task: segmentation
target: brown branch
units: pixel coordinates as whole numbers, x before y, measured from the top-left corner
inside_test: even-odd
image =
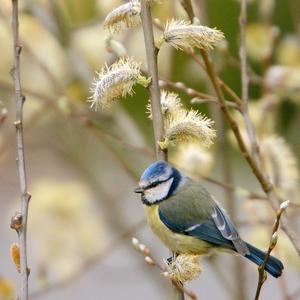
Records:
[[[21,281],[20,300],[28,300],[28,281],[29,273],[27,265],[27,245],[26,240],[28,211],[29,201],[31,196],[27,190],[27,180],[25,164],[23,133],[23,106],[25,101],[25,97],[22,93],[20,74],[20,56],[22,49],[19,40],[19,27],[18,4],[18,0],[12,0],[12,28],[13,38],[14,60],[13,66],[11,73],[13,79],[14,85],[16,104],[16,120],[14,124],[16,128],[17,154],[17,158],[21,196],[21,203],[22,225],[17,231],[19,239],[20,253],[20,265]]]
[[[224,92],[226,92],[236,104],[239,110],[241,110],[241,108],[243,103],[241,98],[227,85],[219,78],[220,85]]]
[[[246,126],[249,139],[251,147],[253,158],[247,149],[247,156],[250,158],[247,160],[249,164],[255,172],[254,173],[259,181],[263,189],[268,196],[268,198],[272,207],[275,211],[278,204],[282,200],[277,194],[272,184],[268,181],[267,177],[264,173],[263,169],[260,167],[261,163],[259,148],[256,138],[253,126],[249,116],[247,102],[249,96],[245,94],[248,93],[248,86],[245,90],[243,98],[244,102],[243,109],[243,115]],[[300,241],[298,236],[293,230],[288,227],[288,220],[284,215],[281,219],[282,224],[282,228],[290,239],[298,254],[300,257]],[[241,10],[241,27],[245,27],[246,13],[247,13],[246,6],[246,0],[243,0]],[[245,49],[241,57],[243,66],[242,67],[242,73],[244,73],[244,78],[246,75],[246,80],[244,79],[245,83],[247,83],[247,71],[246,54]],[[241,33],[242,35],[241,40],[245,40],[245,29],[241,29]],[[241,149],[244,154],[242,146],[241,148],[241,143],[239,142],[238,133],[236,132],[236,137],[239,143]],[[241,43],[241,47],[246,49],[245,41]],[[234,129],[233,125],[231,129]]]
[[[262,286],[266,280],[267,278],[266,271],[265,273],[265,268],[267,264],[270,257],[272,251],[276,245],[278,236],[278,230],[280,222],[280,217],[281,219],[282,214],[286,209],[288,205],[289,201],[283,203],[277,211],[276,220],[273,226],[271,237],[268,250],[266,254],[263,262],[258,268],[259,277],[255,296],[255,300],[258,300],[259,298]]]
[[[263,190],[267,195],[270,203],[272,207],[275,211],[278,204],[282,200],[276,193],[273,186],[266,177],[261,168],[253,158],[249,152],[245,142],[238,127],[238,125],[231,115],[229,109],[226,104],[223,94],[221,90],[218,78],[215,71],[214,66],[210,59],[208,53],[204,50],[200,50],[207,68],[208,75],[210,78],[216,91],[216,93],[221,104],[221,108],[233,132],[238,143],[238,145],[244,157],[260,184]],[[298,254],[300,257],[300,241],[298,236],[292,229],[288,227],[288,219],[284,216],[281,218],[282,228],[290,239]]]
[[[195,14],[193,8],[191,0],[181,0],[181,5],[184,9],[188,15],[189,18],[192,23],[193,23],[194,17],[195,19]]]
[[[258,179],[262,186],[264,191],[269,192],[272,188],[272,186],[264,177],[255,161],[254,162],[249,153],[246,145],[243,139],[240,131],[236,122],[231,115],[229,110],[226,104],[221,88],[220,83],[216,74],[213,63],[211,61],[208,54],[205,50],[201,50],[201,53],[206,66],[208,75],[213,85],[215,90],[223,112],[232,129],[233,133],[234,133],[240,148],[244,157],[250,166],[253,172]]]
[[[276,193],[273,186],[266,176],[258,163],[251,155],[248,150],[245,142],[238,127],[238,125],[231,115],[223,94],[222,90],[222,86],[226,86],[226,91],[232,93],[232,95],[236,95],[231,89],[231,88],[224,83],[218,76],[216,72],[213,64],[206,50],[200,50],[205,66],[204,68],[206,71],[211,81],[216,92],[217,97],[224,115],[232,130],[237,141],[242,154],[259,182],[263,190],[266,194],[272,207],[276,211],[279,201],[283,201]],[[298,254],[300,257],[300,240],[296,233],[292,229],[288,227],[288,219],[284,216],[281,218],[282,228],[290,239]],[[234,96],[233,100],[234,99],[238,100],[238,105],[239,101],[239,97]],[[259,153],[257,145],[255,150]],[[249,117],[248,123],[252,124]],[[203,67],[202,63],[198,64]],[[186,53],[190,55],[190,51]]]
[[[224,116],[218,108],[213,107],[213,113],[218,134],[217,137],[217,148],[219,149],[218,154],[221,164],[221,168],[222,178],[225,184],[231,185],[232,179],[230,162],[228,158],[228,139],[226,133],[225,125]],[[245,293],[245,285],[244,281],[245,277],[244,267],[242,263],[238,260],[234,262],[235,267],[234,274],[236,281],[239,282],[239,287],[237,290],[237,299],[243,300],[246,298]],[[237,215],[237,210],[235,194],[233,189],[225,189],[225,196],[228,209],[229,212],[232,217],[235,223]],[[191,23],[193,23],[194,17],[194,13],[192,5],[190,0],[184,0],[180,2],[189,16]],[[240,108],[240,101],[235,102],[237,103],[228,102],[235,105],[238,104],[238,108]],[[227,106],[229,106],[227,101],[224,99]],[[211,84],[209,87],[211,88]]]
[[[185,83],[181,82],[174,82],[167,80],[163,79],[159,79],[159,84],[161,88],[170,88],[183,92],[192,97],[195,97],[191,101],[192,104],[200,104],[208,102],[220,105],[220,104],[216,97],[205,93],[200,92],[192,88],[188,87]],[[226,102],[228,106],[236,109],[239,110],[239,106],[235,103],[230,101],[226,101]]]

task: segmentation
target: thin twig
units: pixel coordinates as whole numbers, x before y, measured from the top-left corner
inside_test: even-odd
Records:
[[[241,110],[242,104],[243,103],[241,98],[227,85],[219,78],[220,85],[224,92],[226,92],[236,104],[239,109],[240,110]]]
[[[145,0],[141,0],[141,17],[145,44],[147,61],[148,71],[151,77],[151,83],[149,87],[151,103],[151,109],[153,121],[154,136],[156,152],[157,159],[167,160],[167,151],[162,150],[159,146],[158,142],[163,140],[164,136],[164,122],[162,113],[161,108],[159,83],[157,63],[157,58],[159,50],[155,45],[153,33],[153,26],[150,8],[147,4]],[[175,299],[184,300],[184,294],[180,288],[172,282],[173,290],[174,288]],[[172,257],[177,254],[172,253]]]
[[[282,214],[286,209],[288,205],[289,202],[287,200],[287,205],[281,205],[277,212],[276,219],[276,220],[273,226],[271,237],[268,250],[264,258],[263,262],[258,268],[259,277],[255,296],[255,300],[258,300],[259,298],[262,286],[266,280],[267,276],[265,270],[265,268],[267,264],[270,257],[272,251],[276,245],[278,236],[278,230],[280,222],[280,217],[281,219]]]
[[[272,188],[272,186],[264,177],[255,161],[254,162],[252,158],[249,153],[240,131],[236,122],[231,115],[229,110],[226,104],[217,75],[213,64],[210,59],[208,54],[205,50],[201,50],[201,54],[206,65],[208,75],[211,80],[221,105],[221,108],[226,118],[229,123],[236,138],[243,155],[250,166],[253,172],[258,179],[262,186],[264,191],[269,192]]]
[[[259,147],[257,142],[252,123],[250,119],[248,108],[249,92],[249,81],[247,61],[246,37],[247,12],[247,0],[242,0],[240,6],[241,6],[240,13],[240,48],[241,72],[241,77],[242,87],[241,85],[243,103],[242,108],[242,113],[246,127],[248,137],[251,147],[251,154],[258,164],[260,163]]]
[[[27,190],[27,178],[26,174],[24,150],[23,133],[23,106],[25,101],[25,97],[22,93],[20,74],[20,56],[22,49],[19,40],[19,27],[18,4],[18,0],[12,0],[12,24],[13,38],[14,60],[13,68],[11,72],[14,84],[16,104],[16,120],[14,124],[16,128],[17,152],[17,159],[19,175],[21,196],[21,203],[22,225],[17,231],[19,239],[20,253],[20,265],[21,281],[20,300],[28,300],[28,281],[29,273],[27,265],[27,245],[26,241],[27,227],[28,207],[31,196]]]
[[[151,108],[153,119],[153,124],[155,143],[157,158],[167,160],[167,152],[161,150],[158,144],[159,141],[163,140],[164,134],[164,127],[163,116],[161,111],[160,96],[160,90],[158,80],[157,58],[159,49],[154,45],[153,27],[151,13],[150,9],[145,0],[141,1],[141,17],[144,36],[146,54],[147,60],[148,72],[151,77],[151,83],[149,87],[150,96],[151,102]]]
[[[159,82],[159,84],[161,88],[166,88],[166,87],[170,88],[183,92],[192,97],[196,97],[200,99],[207,99],[216,100],[216,97],[213,96],[205,93],[200,92],[192,88],[188,87],[185,83],[181,82],[173,82],[169,80],[165,79],[160,79]]]
[[[209,94],[203,93],[196,90],[187,86],[185,83],[181,82],[174,82],[164,79],[159,79],[159,84],[161,88],[170,88],[183,92],[192,97],[195,97],[191,101],[192,104],[200,104],[208,102],[220,105],[220,104],[216,97]],[[239,106],[235,103],[230,101],[226,101],[227,105],[234,108],[239,110]]]
[[[188,15],[188,16],[190,20],[192,24],[195,17],[195,14],[193,8],[191,0],[181,0],[181,5],[184,9]]]
[[[239,24],[240,22],[240,48],[239,52],[241,63],[241,71],[242,93],[242,98],[244,103],[247,103],[249,95],[248,96],[249,80],[247,69],[247,58],[246,39],[246,35],[247,13],[247,0],[241,0],[241,4],[240,17]]]

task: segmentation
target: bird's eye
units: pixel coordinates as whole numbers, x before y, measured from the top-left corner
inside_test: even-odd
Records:
[[[157,182],[153,182],[155,183],[152,183],[150,187],[152,188],[157,186],[161,183]]]

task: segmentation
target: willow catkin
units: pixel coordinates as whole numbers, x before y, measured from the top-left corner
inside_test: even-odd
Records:
[[[92,95],[90,96],[88,101],[91,102],[91,107],[95,107],[96,110],[100,106],[103,108],[108,107],[115,101],[119,98],[129,94],[130,96],[133,92],[132,87],[137,83],[140,76],[140,63],[136,62],[131,58],[120,58],[119,60],[110,66],[105,65],[95,78],[91,89]]]
[[[106,17],[103,24],[104,28],[106,28],[112,34],[120,32],[122,29],[136,27],[141,22],[140,15],[141,9],[141,5],[139,1],[137,0],[132,0],[119,6],[112,10]]]
[[[161,41],[162,42],[164,41],[176,48],[182,50],[187,49],[198,48],[208,50],[213,48],[218,42],[224,38],[224,35],[221,31],[204,26],[191,24],[190,22],[185,20],[180,20],[172,19],[167,22]]]
[[[199,143],[203,146],[207,147],[211,145],[216,134],[216,133],[212,126],[214,122],[210,119],[204,116],[198,112],[194,110],[187,111],[183,109],[181,109],[167,116],[165,120],[165,132],[164,141],[159,143],[162,149],[166,149],[171,144],[179,142],[195,142]]]

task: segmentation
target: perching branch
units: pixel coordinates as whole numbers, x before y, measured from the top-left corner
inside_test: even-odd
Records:
[[[151,83],[149,89],[150,93],[152,118],[153,118],[153,124],[155,144],[156,152],[157,159],[167,160],[167,150],[162,150],[159,146],[158,142],[162,141],[164,137],[164,124],[163,117],[161,109],[159,81],[158,74],[157,63],[158,49],[155,45],[153,33],[153,27],[151,14],[150,7],[147,5],[146,0],[141,0],[141,17],[144,37],[148,69],[148,73],[150,74],[151,78]],[[172,282],[175,294],[175,299],[184,300],[184,294],[180,288]]]
[[[17,152],[17,159],[19,175],[21,195],[21,203],[22,225],[17,231],[19,239],[20,253],[20,265],[21,281],[20,300],[28,300],[28,281],[29,273],[27,265],[27,248],[26,239],[27,227],[28,207],[31,196],[27,190],[27,181],[25,163],[23,132],[23,106],[25,101],[25,97],[22,93],[20,74],[20,56],[22,48],[19,41],[19,28],[18,5],[18,0],[12,0],[12,24],[13,38],[14,60],[13,69],[12,67],[11,74],[13,79],[14,85],[16,104],[16,120],[14,124],[16,128]]]
[[[273,226],[271,238],[269,243],[269,247],[263,262],[258,268],[259,277],[257,287],[255,298],[255,300],[259,299],[261,289],[267,277],[265,270],[265,268],[270,257],[270,255],[272,251],[276,245],[278,237],[278,231],[280,220],[282,214],[287,208],[289,204],[289,201],[284,201],[281,205],[277,212],[276,219],[276,220]]]

